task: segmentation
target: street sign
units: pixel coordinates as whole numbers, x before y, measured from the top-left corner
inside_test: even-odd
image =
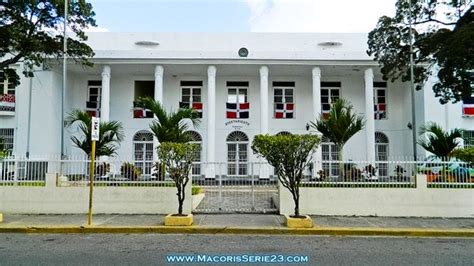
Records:
[[[91,140],[94,141],[98,141],[99,139],[99,133],[100,127],[99,129],[100,122],[100,118],[96,117],[92,117],[92,125]]]

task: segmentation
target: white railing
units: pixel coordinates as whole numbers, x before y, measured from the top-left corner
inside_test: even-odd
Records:
[[[416,187],[416,175],[422,174],[426,175],[428,187],[437,188],[474,188],[474,165],[454,160],[437,160],[429,157],[423,160],[407,160],[403,158],[399,160],[381,161],[352,160],[342,161],[313,161],[305,171],[301,186],[317,187]],[[0,159],[0,185],[25,185],[40,186],[44,185],[46,173],[57,173],[59,186],[86,186],[89,182],[89,160],[83,156],[73,157],[62,159],[58,156],[22,157],[18,155]],[[125,160],[113,157],[106,157],[97,159],[94,169],[94,178],[96,186],[173,186],[172,181],[150,160]],[[264,162],[222,162],[220,163],[195,163],[192,172],[193,183],[199,185],[208,185],[219,181],[221,185],[231,185],[235,186],[258,182],[276,183],[277,179],[275,169]]]
[[[4,158],[0,158],[0,185],[5,186],[11,185],[30,186],[44,186],[48,169],[49,159],[39,158],[29,158],[13,156],[11,156]]]

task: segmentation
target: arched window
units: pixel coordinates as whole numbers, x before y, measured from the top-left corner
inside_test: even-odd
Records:
[[[226,140],[227,144],[227,150],[228,172],[228,176],[242,176],[247,175],[247,171],[248,151],[249,138],[246,134],[240,131],[234,131],[228,135]]]
[[[133,155],[134,163],[135,167],[139,168],[143,176],[151,176],[152,172],[154,147],[153,146],[153,135],[150,131],[143,130],[136,133],[133,138]]]
[[[194,156],[193,164],[192,169],[192,175],[196,177],[202,176],[201,175],[201,168],[200,161],[201,163],[202,143],[202,138],[200,134],[198,132],[194,131],[187,131],[186,133],[190,138],[190,139],[189,143],[193,143],[199,145],[199,149]]]
[[[327,176],[334,177],[340,176],[339,175],[339,164],[336,162],[339,158],[339,152],[335,144],[329,140],[329,138],[322,136],[321,142],[322,160],[322,166],[323,170]]]
[[[284,135],[285,136],[292,135],[290,132],[286,131],[281,131],[276,134],[278,136]]]
[[[388,160],[389,152],[389,140],[387,136],[384,133],[380,132],[375,132],[375,144],[376,160],[379,161],[386,161]],[[388,176],[388,164],[386,163],[377,163],[377,167],[379,171],[379,176],[383,176],[384,177]]]

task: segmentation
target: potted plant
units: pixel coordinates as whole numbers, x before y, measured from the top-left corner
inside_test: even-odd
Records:
[[[313,152],[320,142],[320,138],[315,135],[306,134],[306,135],[256,135],[252,144],[252,150],[257,154],[261,156],[267,160],[269,164],[273,166],[276,174],[283,187],[289,190],[292,196],[295,206],[293,215],[285,215],[287,226],[293,228],[306,228],[314,226],[310,216],[300,214],[299,203],[300,194],[299,189],[304,175],[304,171],[310,163]]]
[[[158,157],[161,163],[165,166],[165,170],[169,175],[170,179],[172,179],[177,189],[178,205],[178,212],[174,214],[170,214],[165,217],[165,225],[184,226],[192,225],[193,221],[193,214],[183,214],[183,206],[186,195],[186,186],[188,185],[190,178],[190,174],[195,153],[199,150],[199,146],[197,144],[187,143],[182,143],[164,142],[157,148],[158,152]]]

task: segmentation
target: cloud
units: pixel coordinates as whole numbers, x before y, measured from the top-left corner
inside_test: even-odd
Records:
[[[249,25],[252,32],[367,32],[374,28],[380,16],[385,15],[393,15],[395,11],[395,0],[334,0],[330,1],[326,0],[245,0],[250,11]]]
[[[100,27],[90,27],[92,28],[87,28],[83,30],[86,32],[109,32],[109,29],[108,28]]]

